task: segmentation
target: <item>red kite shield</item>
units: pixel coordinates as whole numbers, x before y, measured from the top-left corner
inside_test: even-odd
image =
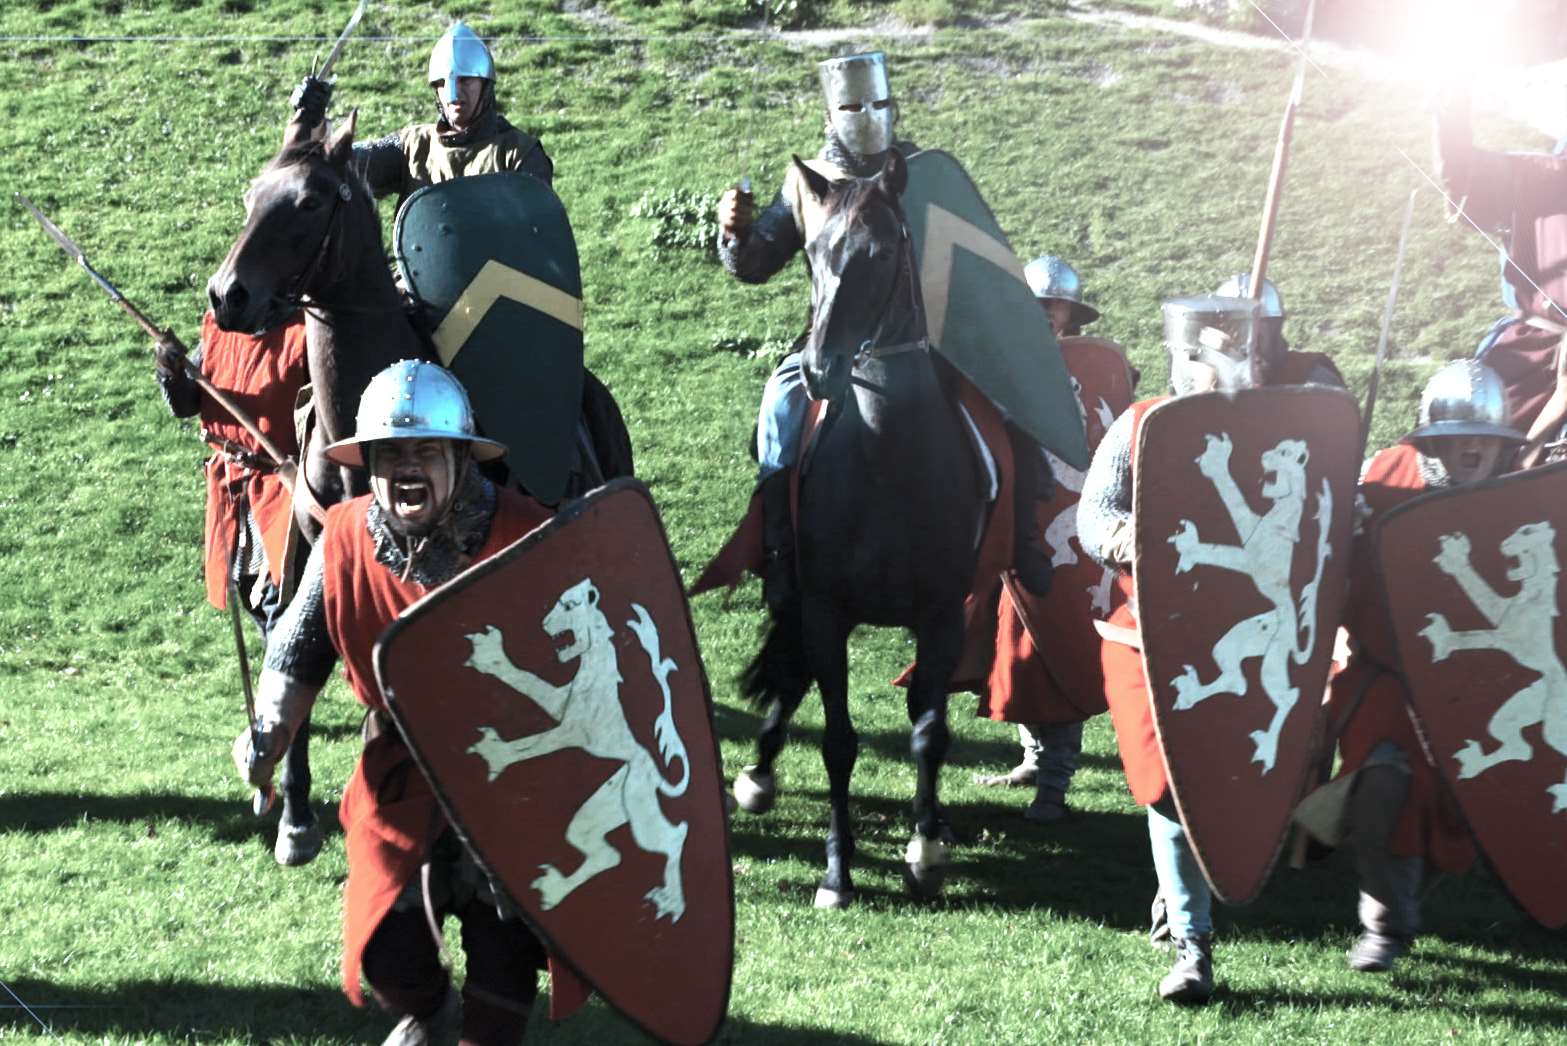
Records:
[[[1564,464],[1421,497],[1390,511],[1375,535],[1378,568],[1390,610],[1399,658],[1429,754],[1456,796],[1479,843],[1513,896],[1536,920],[1553,929],[1567,923],[1567,893],[1562,888],[1567,859],[1567,628],[1561,616],[1560,549],[1567,545],[1567,468]]]
[[[1230,396],[1217,392],[1172,399],[1148,411],[1134,452],[1135,594],[1155,725],[1175,802],[1205,875],[1220,899],[1241,904],[1255,896],[1267,878],[1310,770],[1332,650],[1346,588],[1359,451],[1357,403],[1346,391],[1313,386],[1252,389]]]
[[[1049,593],[1043,597],[1033,596],[1008,577],[1002,593],[997,655],[983,713],[997,719],[1028,724],[1080,720],[1106,711],[1104,683],[1098,652],[1101,641],[1093,620],[1106,618],[1123,599],[1114,571],[1088,559],[1077,541],[1076,513],[1085,474],[1046,450],[1056,481],[1054,496],[1039,506],[1038,525],[1050,551],[1055,574]],[[1096,448],[1112,421],[1132,403],[1132,377],[1123,349],[1111,339],[1071,335],[1058,341],[1085,427],[1089,450]]]
[[[733,954],[733,891],[709,691],[682,587],[660,520],[645,487],[633,480],[618,480],[587,496],[495,557],[471,569],[416,604],[390,627],[375,651],[378,676],[392,713],[451,822],[487,872],[500,882],[547,946],[628,1018],[656,1037],[672,1043],[702,1043],[714,1037],[727,1009]]]

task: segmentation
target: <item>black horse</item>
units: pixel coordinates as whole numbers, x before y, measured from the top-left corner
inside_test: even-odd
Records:
[[[960,658],[964,635],[964,601],[972,582],[986,503],[986,482],[942,362],[929,351],[910,234],[898,198],[908,182],[903,158],[890,153],[882,171],[872,178],[831,182],[794,159],[809,191],[825,211],[824,226],[806,248],[813,280],[813,323],[801,361],[811,397],[829,402],[826,419],[811,449],[800,480],[797,543],[802,596],[797,613],[776,613],[763,648],[745,675],[745,690],[770,708],[759,742],[760,760],[736,781],[736,796],[744,809],[765,813],[775,794],[772,768],[787,724],[813,680],[820,686],[825,715],[823,755],[829,778],[831,819],[827,840],[827,868],[816,896],[817,907],[842,907],[854,899],[851,871],[854,843],[848,808],[849,782],[859,749],[847,702],[847,639],[857,623],[908,627],[917,639],[917,664],[906,695],[918,781],[913,807],[915,833],[905,856],[909,887],[922,895],[941,890],[949,832],[936,796],[938,776],[948,750],[947,687]]]
[[[323,507],[370,490],[364,472],[340,467],[324,457],[325,446],[352,435],[360,394],[373,376],[400,359],[437,359],[427,331],[421,330],[390,271],[375,201],[352,166],[356,111],[329,137],[297,121],[289,123],[282,147],[245,193],[247,221],[219,269],[208,282],[208,300],[220,328],[255,333],[273,329],[304,307],[315,429],[299,435],[306,452],[301,473],[314,499]],[[583,427],[588,440],[571,493],[632,471],[631,443],[617,405],[609,391],[588,372],[583,387]],[[285,760],[280,787],[284,802],[279,834],[296,831],[304,841],[297,862],[286,861],[280,845],[279,859],[292,864],[310,860],[319,844],[309,803],[308,727],[305,723]],[[303,534],[314,542],[321,524],[308,513],[308,502],[296,493],[295,509]]]

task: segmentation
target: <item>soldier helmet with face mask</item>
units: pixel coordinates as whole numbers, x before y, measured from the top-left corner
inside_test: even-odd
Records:
[[[1171,385],[1176,395],[1209,390],[1236,391],[1261,385],[1261,377],[1256,345],[1260,305],[1250,299],[1214,296],[1204,296],[1168,300],[1163,303],[1164,340],[1171,357]]]
[[[841,143],[858,156],[873,156],[884,152],[892,146],[896,110],[892,99],[884,53],[870,52],[831,59],[819,63],[819,74],[831,129]]]

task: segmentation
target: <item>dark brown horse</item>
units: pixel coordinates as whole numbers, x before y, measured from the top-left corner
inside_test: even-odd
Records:
[[[209,302],[220,328],[259,334],[280,325],[303,306],[314,411],[314,430],[300,434],[306,457],[302,472],[315,499],[324,507],[369,490],[365,473],[333,464],[323,455],[326,445],[353,434],[360,394],[374,375],[399,359],[436,359],[427,335],[418,329],[388,266],[375,201],[352,164],[356,111],[328,138],[295,121],[288,126],[282,148],[251,184],[245,196],[246,223],[208,287]],[[584,449],[575,491],[632,471],[631,446],[617,406],[606,388],[588,373],[583,388]],[[308,723],[284,761],[282,830],[314,824],[309,804]],[[320,523],[309,515],[306,502],[296,495],[296,514],[307,540],[315,541]]]
[[[928,349],[910,234],[898,200],[908,178],[903,159],[893,153],[875,178],[832,182],[794,161],[827,216],[820,233],[805,247],[813,279],[813,324],[801,360],[810,395],[830,404],[800,480],[797,541],[802,598],[798,614],[775,615],[768,638],[746,675],[746,692],[771,707],[759,742],[760,760],[736,781],[736,796],[747,809],[766,811],[774,791],[772,764],[782,744],[784,728],[813,680],[820,687],[825,717],[823,747],[831,804],[826,870],[815,899],[820,908],[851,903],[854,843],[848,807],[849,781],[859,748],[847,703],[847,639],[857,623],[909,627],[917,640],[917,666],[906,695],[918,781],[913,805],[914,833],[905,856],[909,886],[918,893],[935,893],[943,884],[947,830],[937,796],[938,775],[948,750],[947,688],[962,651],[965,598],[973,578],[985,505],[984,478],[942,364]]]

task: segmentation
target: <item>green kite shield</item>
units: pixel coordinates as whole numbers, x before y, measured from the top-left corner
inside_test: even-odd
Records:
[[[398,215],[394,230],[394,254],[404,285],[426,309],[441,362],[458,376],[470,394],[483,433],[508,445],[507,466],[532,496],[551,505],[562,498],[573,463],[583,384],[583,303],[577,250],[565,209],[549,185],[525,173],[500,173],[457,179],[421,188],[408,198]]]
[[[908,186],[901,198],[917,256],[929,337],[933,346],[1008,414],[1026,433],[1073,468],[1086,469],[1089,458],[1084,428],[1069,375],[1047,319],[1024,279],[1023,267],[978,190],[958,161],[944,151],[924,150],[908,159]]]

